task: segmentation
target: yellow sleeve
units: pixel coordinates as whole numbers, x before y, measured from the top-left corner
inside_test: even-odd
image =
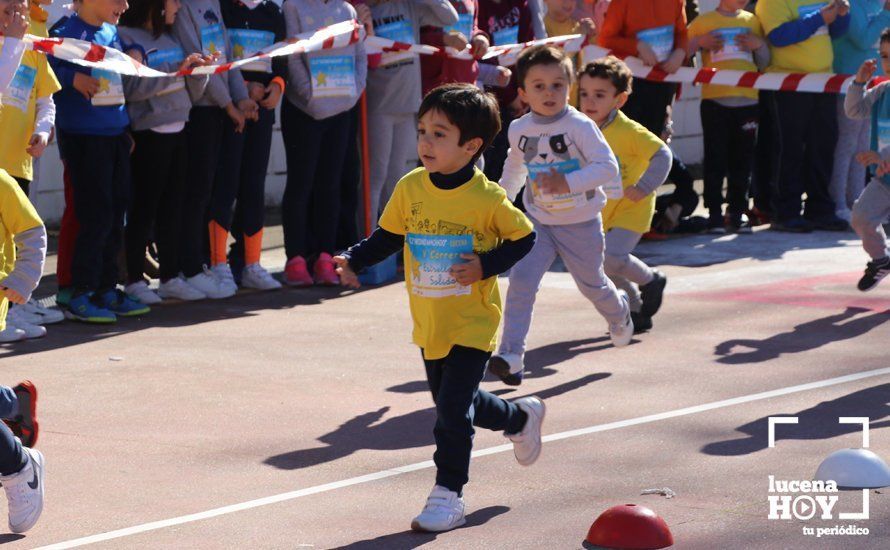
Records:
[[[507,240],[516,241],[532,233],[533,227],[526,215],[513,205],[509,200],[505,192],[501,191],[499,194],[499,200],[495,205],[492,217],[492,224],[494,232],[503,240]]]
[[[756,6],[755,11],[765,33],[768,34],[783,24],[797,19],[797,14],[792,11],[787,0],[760,0]]]
[[[5,227],[9,234],[14,235],[43,225],[41,218],[16,181],[4,170],[0,170],[0,221]]]
[[[35,83],[37,98],[43,98],[48,97],[61,90],[61,86],[56,76],[47,61],[45,56],[41,55],[38,62],[37,82]]]
[[[383,211],[378,223],[381,228],[391,233],[402,235],[407,235],[407,219],[404,214],[406,211],[403,206],[405,194],[404,187],[406,184],[406,177],[403,177],[396,185],[392,194]]]

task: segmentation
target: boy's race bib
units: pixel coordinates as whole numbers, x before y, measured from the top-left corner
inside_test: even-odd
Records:
[[[518,42],[519,26],[513,26],[493,32],[494,45],[501,46],[506,45],[517,44]]]
[[[27,113],[29,101],[33,89],[36,77],[36,69],[32,67],[22,64],[17,69],[7,91],[2,95],[2,106],[15,108]]]
[[[161,49],[149,52],[147,55],[147,63],[149,67],[160,71],[165,66],[174,66],[177,68],[185,58],[184,51],[179,47],[172,47],[174,48]],[[184,77],[175,77],[169,85],[156,95],[160,96],[181,90],[185,88],[185,82]]]
[[[233,59],[238,60],[253,56],[257,52],[274,44],[275,34],[268,31],[244,29],[228,29],[232,50]],[[254,61],[239,68],[243,71],[248,71],[272,73],[272,62],[271,57]]]
[[[637,39],[647,43],[653,50],[659,63],[667,60],[674,48],[674,26],[668,25],[638,32]]]
[[[472,40],[473,15],[471,12],[466,14],[459,14],[458,22],[453,25],[444,28],[445,32],[457,31],[463,34],[467,41]]]
[[[798,15],[801,19],[807,15],[819,11],[824,7],[828,5],[826,1],[821,3],[814,4],[798,7]],[[812,36],[828,35],[829,31],[828,26],[823,24]]]
[[[567,210],[577,207],[583,206],[586,201],[586,193],[549,194],[541,191],[537,181],[541,175],[550,173],[551,169],[555,169],[558,173],[565,174],[573,172],[580,169],[580,163],[576,158],[565,161],[546,163],[527,164],[534,204],[547,211],[554,211]]]
[[[309,61],[312,84],[313,98],[330,97],[348,97],[356,94],[355,67],[355,60],[352,55],[342,56],[311,57]]]
[[[473,237],[469,235],[436,235],[408,233],[406,239],[411,255],[410,273],[412,293],[418,296],[436,298],[470,294],[472,286],[462,286],[448,273],[453,265],[465,262],[459,255],[473,252]]]
[[[414,30],[410,21],[396,21],[375,26],[374,30],[376,35],[397,42],[411,44],[415,44],[414,35]],[[381,65],[390,65],[405,60],[413,60],[415,54],[408,52],[386,52],[381,57]]]
[[[91,71],[91,76],[99,81],[99,91],[92,97],[91,102],[93,106],[116,106],[125,104],[125,100],[121,76],[120,74],[104,70],[93,68]]]
[[[226,45],[225,38],[223,32],[222,24],[216,23],[201,28],[201,35],[202,53],[205,55],[211,55],[218,54],[218,64],[227,63]]]
[[[717,28],[713,32],[719,36],[723,40],[724,44],[720,50],[711,52],[711,61],[715,63],[724,61],[735,60],[741,60],[753,63],[753,57],[752,53],[744,50],[737,44],[736,39],[741,35],[748,34],[751,30],[745,27]]]

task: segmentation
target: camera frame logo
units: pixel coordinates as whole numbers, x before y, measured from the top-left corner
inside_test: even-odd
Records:
[[[817,472],[816,479],[779,479],[771,473],[768,477],[768,495],[767,500],[769,507],[767,519],[773,521],[829,521],[834,520],[842,522],[868,520],[870,507],[870,488],[861,488],[862,500],[859,511],[840,511],[838,507],[840,488],[850,488],[840,486],[837,480],[829,479]],[[838,524],[831,526],[803,526],[802,535],[820,538],[826,536],[867,536],[870,529],[854,524]],[[775,430],[778,424],[798,424],[798,417],[784,416],[780,417],[768,417],[768,448],[776,448]],[[857,424],[862,426],[862,449],[869,449],[869,417],[838,417],[838,424]]]

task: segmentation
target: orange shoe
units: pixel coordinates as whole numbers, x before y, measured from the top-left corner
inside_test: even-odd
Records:
[[[4,421],[16,437],[20,439],[24,447],[34,447],[37,441],[39,432],[39,425],[36,416],[37,392],[36,388],[31,381],[25,380],[13,388],[18,401],[19,411],[13,419],[5,419]]]
[[[326,286],[336,286],[340,284],[340,279],[336,272],[336,266],[333,261],[331,255],[327,253],[321,253],[313,266],[313,271],[315,284]]]
[[[287,262],[284,273],[284,281],[286,285],[300,287],[313,285],[313,280],[308,271],[306,262],[304,258],[300,256],[296,256]]]

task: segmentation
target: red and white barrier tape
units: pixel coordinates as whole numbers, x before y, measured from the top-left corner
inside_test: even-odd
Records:
[[[444,55],[461,59],[472,59],[469,48],[461,52],[449,48],[441,49],[433,46],[398,42],[376,36],[366,37],[362,26],[352,21],[345,21],[268,47],[248,58],[218,65],[199,67],[177,73],[163,73],[141,64],[122,52],[80,40],[65,38],[42,38],[26,35],[25,42],[28,48],[80,65],[98,68],[126,75],[145,77],[163,77],[188,75],[217,74],[251,63],[255,60],[344,47],[364,39],[368,52],[412,52],[423,55]],[[763,73],[732,70],[682,67],[675,74],[668,74],[658,67],[648,67],[635,57],[624,57],[626,62],[636,78],[662,82],[726,85],[765,90],[828,93],[844,93],[852,80],[852,75],[824,73],[799,74],[793,73]],[[517,55],[525,48],[533,45],[550,44],[574,53],[582,50],[586,60],[607,55],[611,51],[595,46],[583,46],[586,37],[580,35],[568,35],[537,40],[524,43],[490,47],[483,60],[496,58],[503,67],[513,64]]]

